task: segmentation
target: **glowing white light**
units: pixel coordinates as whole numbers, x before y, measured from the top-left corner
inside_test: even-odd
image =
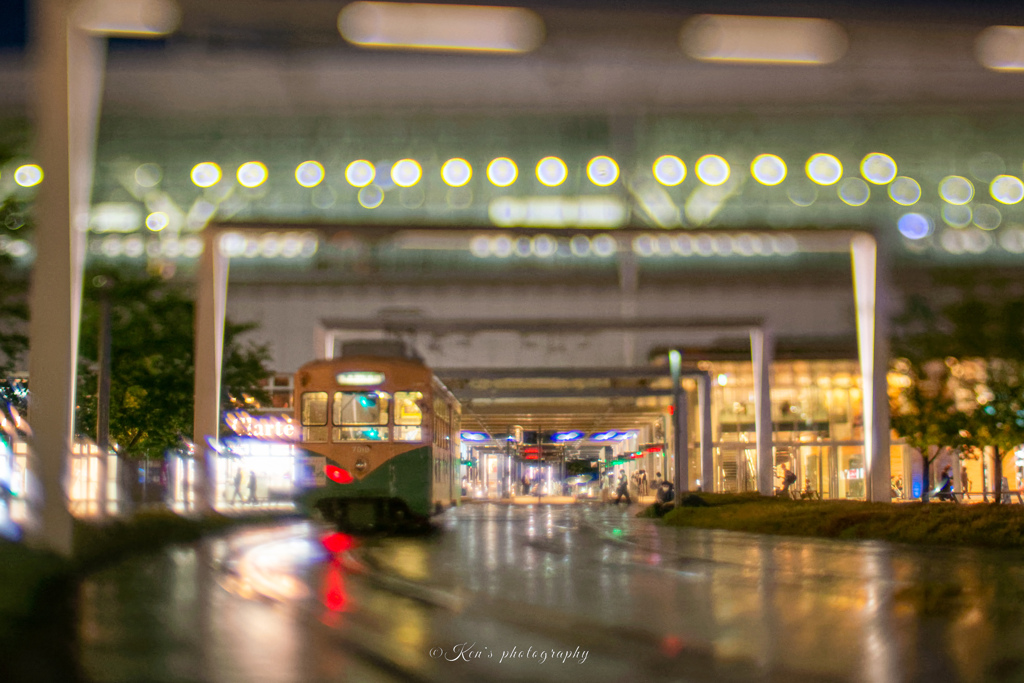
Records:
[[[203,239],[196,237],[191,237],[184,240],[182,252],[185,257],[190,258],[195,258],[201,255],[204,248]],[[125,251],[127,255],[127,247]]]
[[[589,238],[584,235],[574,235],[570,241],[570,251],[575,256],[581,257],[586,256],[590,253],[591,245]]]
[[[22,258],[28,256],[31,251],[31,247],[27,241],[18,239],[20,240],[12,240],[7,246],[7,253],[17,258]]]
[[[1016,254],[1024,253],[1024,229],[1017,227],[1005,229],[999,237],[999,244],[1007,251]]]
[[[490,238],[484,235],[480,235],[473,238],[470,243],[470,251],[475,257],[482,258],[486,257],[490,255]]]
[[[391,169],[391,178],[394,183],[401,187],[412,187],[422,178],[422,169],[419,163],[412,159],[402,159],[394,164]]]
[[[123,251],[125,255],[131,258],[138,258],[145,252],[145,246],[143,240],[137,236],[132,236],[125,239],[123,243]]]
[[[619,167],[616,162],[612,158],[605,156],[597,156],[590,160],[587,167],[587,174],[592,183],[602,187],[606,187],[615,183],[619,176]]]
[[[502,235],[493,238],[491,249],[492,253],[499,258],[508,258],[512,253],[512,241],[508,236]]]
[[[932,225],[930,219],[919,213],[906,213],[898,220],[898,228],[901,234],[909,239],[914,240],[924,239],[932,230]]]
[[[891,199],[898,204],[905,206],[909,206],[914,204],[921,198],[921,189],[919,183],[914,179],[904,176],[897,176],[889,186],[888,193]]]
[[[192,181],[196,186],[204,188],[211,187],[219,182],[221,178],[221,169],[216,163],[210,162],[202,162],[194,166],[191,171],[191,177]]]
[[[238,169],[236,175],[238,182],[245,187],[250,188],[257,187],[266,181],[268,174],[266,166],[262,163],[258,161],[252,161],[242,164]]]
[[[348,183],[354,187],[362,188],[372,183],[375,177],[375,170],[374,166],[371,162],[364,160],[357,160],[352,162],[346,167],[345,176]]]
[[[551,156],[543,158],[539,161],[536,167],[536,175],[539,181],[545,186],[552,187],[562,184],[567,179],[567,168],[564,162],[558,157]]]
[[[976,52],[979,62],[987,68],[999,71],[1024,71],[1024,27],[1016,26],[992,26],[987,28],[978,36],[976,44]]]
[[[819,153],[811,156],[808,160],[805,167],[807,175],[812,181],[820,185],[831,185],[836,183],[841,179],[843,172],[842,163],[834,156],[829,154]]]
[[[492,160],[488,166],[487,171],[488,178],[493,185],[500,187],[506,187],[514,183],[518,174],[518,170],[516,165],[511,159],[502,157]]]
[[[890,156],[883,153],[870,153],[863,158],[860,167],[861,175],[869,182],[875,184],[886,184],[892,181],[895,177],[897,173],[897,166],[894,160]]]
[[[139,186],[148,188],[155,187],[160,181],[162,177],[161,169],[158,165],[151,163],[147,163],[138,166],[134,174],[136,182]]]
[[[282,242],[278,234],[273,232],[268,232],[261,236],[259,242],[260,252],[262,256],[269,258],[273,258],[279,255],[281,251]]]
[[[545,258],[553,256],[557,250],[557,241],[552,237],[548,235],[540,235],[532,239],[532,250],[538,257]]]
[[[962,228],[972,224],[973,213],[971,207],[964,205],[957,205],[945,204],[942,208],[942,217],[945,223],[956,228]]]
[[[696,164],[696,176],[705,184],[711,186],[718,186],[723,184],[729,179],[730,169],[728,162],[719,155],[708,154],[699,158]]]
[[[730,15],[698,15],[685,23],[680,33],[680,45],[689,56],[700,61],[805,65],[826,64],[838,60],[846,51],[847,39],[842,29],[832,21],[816,18],[771,17]]]
[[[784,161],[778,156],[773,154],[761,154],[754,159],[751,165],[751,172],[753,176],[759,183],[769,186],[774,186],[780,184],[785,178],[787,174],[787,168]]]
[[[521,53],[536,49],[542,43],[544,32],[544,21],[534,12],[528,9],[511,7],[486,7],[482,6],[358,1],[345,6],[339,14],[337,23],[339,32],[345,40],[360,46],[381,48]]]
[[[1002,214],[996,207],[986,204],[975,205],[973,212],[973,223],[979,228],[983,230],[995,230],[1002,223]]]
[[[43,178],[43,172],[41,167],[35,164],[28,164],[20,166],[15,170],[14,177],[16,183],[23,187],[31,187],[39,184]]]
[[[687,171],[684,162],[676,156],[672,155],[664,155],[657,158],[654,163],[652,168],[655,179],[664,186],[677,186],[685,180]]]
[[[470,180],[472,176],[472,167],[467,161],[461,158],[452,158],[445,162],[441,170],[441,175],[444,182],[451,187],[461,187],[467,184]]]
[[[1024,184],[1021,180],[1014,176],[1006,175],[999,175],[991,181],[989,189],[992,198],[1001,203],[1006,204],[1016,204],[1020,202],[1024,199]]]
[[[163,212],[153,212],[148,215],[145,221],[147,229],[155,232],[159,232],[168,226],[169,222],[169,217],[167,213]]]
[[[325,174],[323,166],[318,162],[314,160],[309,160],[298,165],[295,172],[295,176],[296,180],[301,186],[309,188],[317,186],[324,178]]]
[[[951,204],[958,205],[964,205],[970,202],[974,195],[974,185],[967,179],[960,176],[948,176],[940,182],[939,189],[939,193],[943,200]]]
[[[866,182],[859,178],[853,177],[847,177],[839,186],[837,192],[840,199],[849,206],[862,206],[870,199],[870,189]]]
[[[617,244],[615,239],[609,235],[602,234],[593,238],[592,243],[592,249],[594,254],[600,257],[605,258],[613,256],[617,251]]]
[[[71,16],[76,26],[84,31],[102,37],[113,37],[145,38],[165,35],[173,32],[179,25],[181,14],[177,4],[171,0],[93,0],[77,3]]]
[[[383,189],[376,185],[369,185],[361,188],[357,194],[357,201],[363,207],[369,209],[374,209],[380,206],[384,199],[384,193]]]
[[[240,256],[244,253],[247,239],[242,234],[235,232],[226,232],[221,235],[220,242],[220,250],[223,255],[229,257],[235,257]]]

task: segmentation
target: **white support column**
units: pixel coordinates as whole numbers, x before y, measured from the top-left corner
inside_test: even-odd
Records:
[[[36,110],[35,115],[36,157],[45,174],[33,209],[36,221],[36,253],[30,298],[30,423],[36,427],[32,439],[33,469],[41,481],[43,498],[38,535],[30,529],[32,542],[64,555],[71,554],[72,530],[66,490],[67,466],[73,435],[75,389],[84,256],[96,131],[102,87],[105,52],[105,43],[73,27],[70,19],[72,0],[36,0],[35,9]]]
[[[701,466],[701,489],[705,492],[714,492],[714,469],[712,443],[711,406],[711,378],[710,373],[706,372],[699,378],[698,387],[698,399],[700,414],[699,428],[700,432]]]
[[[751,344],[754,380],[756,448],[757,452],[757,491],[764,496],[774,495],[774,463],[772,443],[773,431],[770,396],[770,374],[774,351],[773,335],[769,329],[763,327],[751,330]]]
[[[673,389],[673,406],[675,422],[674,427],[674,484],[677,504],[689,488],[688,413],[687,395],[681,384],[681,353],[674,349],[669,351],[669,359],[671,378]]]
[[[215,456],[207,441],[218,442],[220,422],[220,403],[223,345],[229,261],[220,251],[220,232],[209,227],[205,234],[203,254],[200,259],[195,314],[195,372],[194,439],[197,462],[194,482],[199,509],[206,512],[214,507],[217,494],[215,464]]]
[[[850,243],[856,307],[856,316],[863,408],[864,454],[867,501],[890,502],[889,408],[887,390],[887,377],[889,358],[887,331],[887,317],[884,306],[885,295],[883,271],[880,267],[878,243],[871,235],[864,233],[853,236]]]

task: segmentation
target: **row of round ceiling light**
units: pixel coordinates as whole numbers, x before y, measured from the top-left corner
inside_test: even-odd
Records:
[[[695,234],[657,235],[645,234],[635,237],[632,244],[633,252],[641,257],[694,256],[768,256],[777,255],[788,256],[796,253],[799,249],[797,240],[789,235],[761,235],[749,233],[731,234],[693,233]]]
[[[502,234],[496,235],[478,235],[470,241],[470,252],[478,258],[492,257],[505,258],[512,256],[549,258],[560,254],[565,255],[566,251],[573,256],[582,257],[591,255],[603,258],[614,256],[618,250],[618,244],[615,238],[606,234],[599,234],[594,236],[582,235],[575,235],[567,240],[543,234],[532,237],[523,236],[513,237]]]
[[[632,243],[632,251],[641,257],[664,256],[751,256],[792,255],[799,250],[797,240],[790,235],[727,234],[696,233],[692,234],[662,235],[643,234],[635,237]],[[479,235],[471,240],[470,250],[473,255],[480,258],[492,257],[505,258],[512,256],[549,258],[558,255],[611,257],[619,251],[618,242],[609,234],[600,234],[595,236],[575,235],[567,240],[544,234],[531,237],[526,236],[514,237],[500,235]]]
[[[202,237],[192,236],[180,239],[173,236],[162,239],[151,238],[147,239],[139,235],[133,235],[124,237],[114,235],[93,241],[90,245],[90,252],[110,258],[126,257],[131,258],[139,258],[145,256],[152,258],[196,258],[202,253],[204,246]]]
[[[871,153],[862,158],[860,173],[870,184],[889,185],[889,195],[897,204],[912,205],[921,197],[920,184],[912,178],[897,175],[897,166],[892,157],[882,153]],[[843,166],[839,159],[831,154],[820,153],[810,156],[805,165],[806,176],[815,183],[823,186],[836,185],[843,177]],[[786,180],[788,171],[785,161],[775,154],[761,154],[751,162],[751,175],[762,185],[775,186]],[[727,182],[731,174],[729,162],[719,155],[709,154],[699,158],[695,165],[696,177],[707,186],[718,186]],[[676,155],[664,155],[657,158],[652,167],[653,176],[664,186],[677,186],[687,178],[687,165]],[[993,199],[1005,204],[1017,204],[1024,198],[1024,183],[1013,175],[999,175],[991,181],[989,188]],[[618,181],[620,170],[614,159],[606,156],[596,156],[587,163],[587,177],[597,186],[607,187]],[[561,185],[568,178],[568,169],[564,161],[554,155],[540,159],[535,168],[536,178],[545,186],[554,187]],[[961,176],[948,176],[941,181],[939,191],[944,200],[954,204],[966,204],[974,195],[973,183]],[[423,169],[415,159],[402,159],[390,166],[390,179],[398,187],[413,187],[423,178]],[[490,182],[497,187],[511,186],[518,177],[518,167],[512,159],[501,157],[489,162],[486,173]],[[451,158],[442,165],[440,174],[443,181],[451,187],[461,187],[469,182],[473,174],[472,166],[463,158]],[[376,167],[369,160],[355,160],[346,166],[345,177],[350,186],[363,188],[376,180]],[[242,186],[252,188],[262,185],[268,178],[267,168],[261,161],[250,161],[239,166],[236,176]],[[325,170],[319,162],[312,160],[299,164],[295,172],[296,182],[305,187],[315,187],[325,179]],[[192,182],[200,187],[211,187],[221,180],[221,169],[215,162],[203,162],[193,167],[191,174]],[[849,203],[859,205],[866,202],[868,194],[861,189]]]
[[[220,244],[221,253],[228,257],[259,258],[310,258],[317,252],[319,245],[318,235],[313,232],[290,232],[280,233],[270,232],[248,235],[236,232],[227,232],[221,235]]]

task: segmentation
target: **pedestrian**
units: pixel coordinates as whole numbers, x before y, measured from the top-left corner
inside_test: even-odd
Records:
[[[800,495],[800,499],[813,499],[816,497],[812,482],[809,477],[805,477],[804,488]]]
[[[664,480],[663,479],[660,471],[656,473],[653,482],[653,487],[657,493],[657,491],[661,485]]]
[[[940,481],[936,491],[938,500],[948,501],[952,500],[953,484],[951,472],[952,466],[948,464],[943,468],[940,477]]]
[[[961,490],[965,495],[969,493],[970,487],[970,482],[968,473],[966,465],[962,463],[960,474]]]
[[[793,483],[797,482],[797,477],[795,473],[787,468],[784,463],[782,466],[782,478],[783,486],[781,490],[781,495],[786,496],[790,496],[790,489]]]
[[[249,495],[248,502],[254,504],[257,502],[256,491],[257,483],[256,476],[254,471],[250,470],[248,482]]]
[[[240,500],[244,502],[244,497],[241,489],[242,483],[242,472],[241,468],[237,468],[233,480],[234,487],[231,502],[233,504]]]
[[[615,500],[615,504],[618,505],[624,495],[626,499],[627,505],[632,503],[629,491],[629,482],[624,473],[621,473],[619,477],[619,484],[616,492],[617,496]]]
[[[639,472],[638,485],[639,483],[639,491],[638,496],[643,497],[648,496],[649,492],[649,486],[646,471],[642,468]]]
[[[657,489],[656,494],[656,498],[654,506],[656,515],[660,517],[674,508],[674,497],[675,499],[674,485],[667,480],[662,480]]]
[[[1006,476],[1001,476],[1001,502],[1005,504],[1011,504],[1011,496],[1009,492],[1009,485],[1008,480]]]

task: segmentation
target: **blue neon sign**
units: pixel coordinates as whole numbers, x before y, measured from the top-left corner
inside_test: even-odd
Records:
[[[462,431],[461,436],[462,440],[474,442],[481,442],[490,440],[490,436],[484,432]]]

